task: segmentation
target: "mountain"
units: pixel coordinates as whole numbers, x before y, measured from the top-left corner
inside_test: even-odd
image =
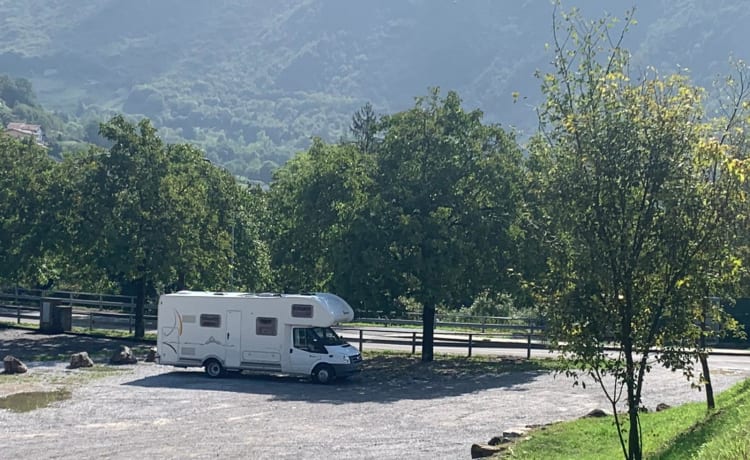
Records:
[[[314,135],[334,142],[346,134],[351,115],[368,100],[379,113],[391,113],[408,107],[431,86],[458,91],[469,108],[482,108],[489,120],[516,127],[527,134],[535,128],[534,107],[541,97],[534,71],[550,69],[545,43],[552,41],[553,5],[547,1],[443,0],[218,0],[211,2],[196,0],[27,0],[23,2],[0,0],[0,73],[31,80],[41,105],[74,118],[81,126],[118,112],[150,118],[168,141],[189,141],[205,147],[208,157],[240,175],[268,181],[272,169],[308,144]],[[697,84],[708,85],[716,75],[729,72],[728,57],[745,54],[750,10],[742,0],[635,0],[637,23],[623,42],[634,53],[634,71],[652,65],[665,74],[687,66]],[[587,18],[597,19],[606,13],[622,17],[630,5],[623,2],[565,1],[562,10],[577,6]],[[512,92],[521,93],[520,103],[512,104]]]

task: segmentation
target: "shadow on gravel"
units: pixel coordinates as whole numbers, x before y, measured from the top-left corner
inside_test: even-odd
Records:
[[[282,376],[233,374],[221,379],[212,379],[197,371],[173,371],[128,382],[123,385],[158,388],[171,388],[183,390],[221,391],[262,395],[267,395],[271,401],[298,401],[334,404],[359,403],[391,403],[403,400],[424,400],[444,398],[497,388],[514,391],[527,391],[524,385],[547,373],[543,371],[528,371],[449,378],[426,379],[406,377],[397,377],[384,380],[377,378],[370,380],[366,373],[342,381],[338,380],[329,385],[320,385],[304,379]]]
[[[71,354],[86,351],[95,361],[103,355],[107,355],[119,349],[120,345],[124,345],[134,348],[147,345],[138,342],[72,334],[60,334],[54,335],[42,334],[32,330],[8,328],[0,326],[0,332],[3,332],[3,340],[0,340],[0,357],[7,355],[12,355],[23,361],[48,361],[52,360],[63,361],[69,360]]]

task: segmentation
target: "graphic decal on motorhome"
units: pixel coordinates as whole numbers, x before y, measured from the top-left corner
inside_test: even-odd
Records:
[[[216,344],[221,346],[225,345],[221,342],[220,342],[217,340],[212,336],[211,335],[207,341],[203,343],[203,345],[214,344]]]
[[[174,319],[172,327],[164,327],[162,331],[166,338],[170,336],[176,331],[178,332],[178,336],[181,336],[183,331],[183,324],[181,314],[176,310],[174,310]]]
[[[164,334],[164,337],[170,337],[173,333],[177,332],[177,336],[176,341],[170,342],[165,341],[162,343],[172,349],[176,353],[178,353],[176,348],[179,344],[179,338],[182,334],[183,330],[183,323],[181,315],[176,309],[173,313],[174,313],[174,319],[173,323],[171,327],[164,327],[162,331],[158,331]]]

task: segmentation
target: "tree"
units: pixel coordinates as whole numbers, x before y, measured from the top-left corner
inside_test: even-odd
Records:
[[[652,359],[689,372],[695,353],[697,324],[696,305],[701,305],[709,291],[723,289],[716,273],[727,274],[737,262],[728,249],[735,231],[735,218],[744,194],[742,185],[747,168],[744,150],[724,142],[711,126],[703,122],[702,91],[690,85],[684,76],[661,77],[653,71],[633,82],[628,74],[629,54],[620,46],[632,18],[629,13],[619,35],[613,37],[610,18],[589,22],[572,13],[554,21],[554,73],[543,75],[542,88],[547,100],[539,112],[544,138],[533,143],[531,162],[543,209],[538,221],[550,250],[548,275],[542,290],[551,339],[572,362],[571,373],[577,376],[582,368],[599,384],[611,402],[625,459],[642,458],[640,421],[638,415],[645,374],[653,364]],[[625,442],[623,423],[618,416],[618,404],[624,394],[627,410],[628,434]],[[604,346],[611,342],[619,349],[615,358],[608,357]]]
[[[310,149],[291,160],[277,172],[269,194],[269,206],[273,224],[269,229],[273,233],[267,236],[272,245],[273,265],[276,269],[279,287],[283,290],[333,290],[351,301],[360,297],[344,280],[361,272],[361,268],[351,262],[366,250],[367,240],[351,241],[350,235],[369,198],[371,179],[369,175],[373,168],[372,158],[365,156],[352,145],[327,145],[317,138]]]
[[[353,115],[350,127],[350,132],[354,135],[356,143],[360,150],[364,153],[371,153],[375,147],[378,118],[373,109],[371,104],[368,102]]]
[[[54,162],[47,154],[44,148],[37,146],[32,140],[18,141],[0,133],[0,162],[2,169],[0,176],[0,280],[6,283],[21,284],[45,284],[55,276],[48,263],[56,251],[56,229],[55,214],[49,199],[54,167]]]
[[[464,112],[458,94],[450,92],[442,99],[437,88],[427,97],[418,98],[414,109],[381,118],[381,141],[375,154],[377,162],[375,185],[378,194],[373,201],[369,221],[383,233],[381,269],[394,276],[389,285],[390,297],[412,299],[422,305],[423,327],[422,361],[433,360],[433,334],[436,306],[443,305],[455,308],[470,304],[485,288],[500,292],[513,284],[507,272],[517,264],[514,241],[520,203],[520,152],[513,138],[497,126],[483,124],[481,111]]]
[[[9,77],[4,75],[0,75],[0,99],[4,101],[8,106],[12,108],[20,104],[24,104],[30,106],[35,106],[36,104],[35,95],[33,91],[31,82],[29,80],[22,78],[12,79]]]
[[[147,119],[135,125],[117,116],[100,127],[100,134],[113,145],[106,151],[95,148],[84,154],[67,158],[64,166],[68,180],[60,195],[74,212],[69,213],[64,223],[69,235],[67,251],[69,258],[87,270],[82,275],[94,276],[98,274],[119,285],[124,293],[136,296],[135,333],[139,338],[144,334],[143,310],[146,299],[165,288],[233,289],[237,286],[256,286],[268,280],[267,254],[264,244],[259,241],[259,221],[250,220],[242,208],[252,211],[256,202],[228,173],[204,160],[201,152],[188,144],[164,145]],[[239,272],[234,271],[241,257],[253,261],[243,266],[258,268],[254,274],[246,268]],[[242,277],[235,281],[235,273]]]

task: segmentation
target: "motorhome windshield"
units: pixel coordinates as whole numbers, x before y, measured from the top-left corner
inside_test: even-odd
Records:
[[[320,344],[325,345],[342,345],[346,343],[343,339],[341,339],[331,328],[316,327],[312,328],[312,330],[315,335],[320,340]]]

